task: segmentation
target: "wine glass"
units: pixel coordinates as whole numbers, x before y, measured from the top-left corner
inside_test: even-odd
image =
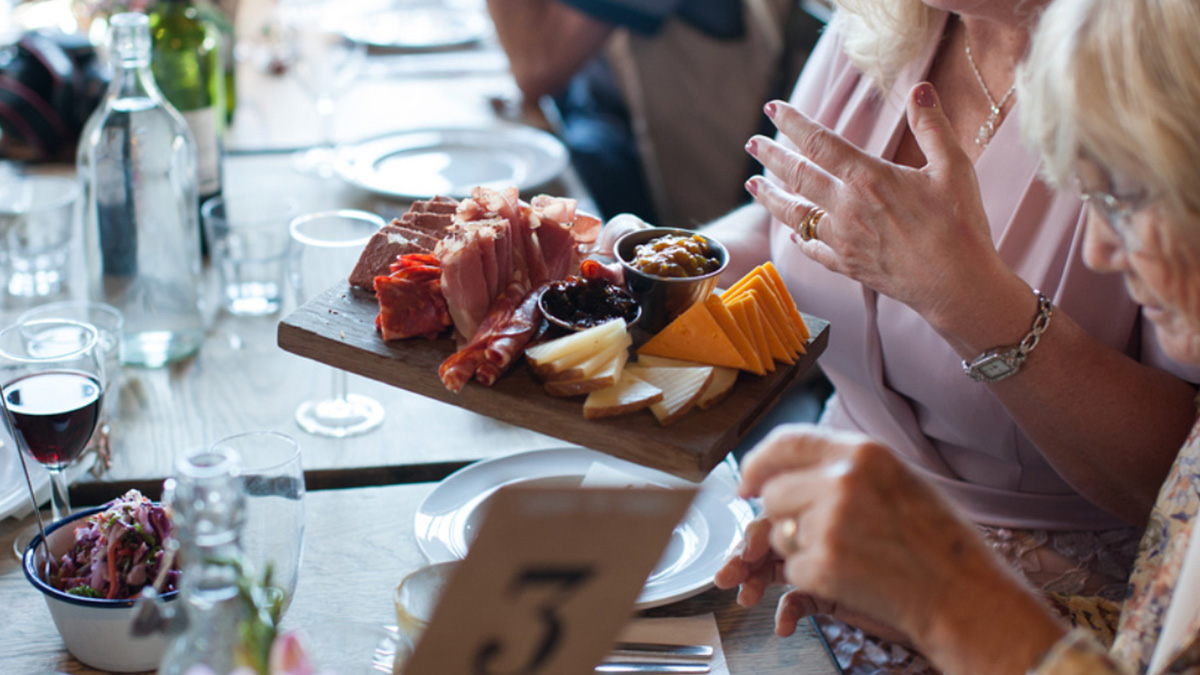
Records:
[[[289,277],[299,303],[304,303],[338,283],[345,283],[366,243],[385,223],[378,215],[356,210],[336,210],[301,215],[290,222],[289,231],[294,243],[289,266]],[[345,437],[361,434],[380,426],[384,417],[383,407],[376,401],[365,396],[348,393],[347,372],[334,368],[333,373],[332,393],[329,398],[301,403],[294,417],[301,428],[312,434],[333,437]]]
[[[101,415],[101,403],[105,388],[104,365],[97,328],[87,323],[66,319],[38,319],[12,325],[0,331],[0,398],[13,439],[24,452],[47,468],[51,479],[51,509],[53,521],[58,521],[70,513],[69,495],[65,470],[79,457],[98,426]]]
[[[227,437],[213,443],[210,449],[214,452],[234,451],[241,457],[241,475],[245,497],[245,523],[242,537],[245,560],[252,574],[261,579],[269,568],[270,578],[265,587],[276,623],[290,605],[296,588],[303,550],[305,480],[301,460],[301,449],[296,440],[286,434],[270,431],[251,431]]]
[[[334,172],[336,149],[333,124],[337,98],[354,82],[366,60],[366,44],[347,39],[340,28],[347,10],[344,4],[321,0],[290,0],[281,6],[282,20],[296,78],[313,99],[320,124],[320,146],[297,154],[293,163],[300,171],[330,178]]]

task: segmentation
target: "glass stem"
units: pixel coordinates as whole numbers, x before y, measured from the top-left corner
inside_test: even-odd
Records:
[[[339,369],[334,369],[332,380],[332,400],[343,403],[348,401],[348,379],[346,371]]]
[[[56,522],[71,513],[69,497],[69,490],[66,476],[64,471],[60,469],[52,469],[49,471],[51,480],[51,500],[52,521]]]
[[[321,144],[324,148],[332,151],[335,146],[334,135],[334,121],[335,103],[332,97],[326,96],[319,96],[316,102],[316,110],[318,114],[320,124]]]

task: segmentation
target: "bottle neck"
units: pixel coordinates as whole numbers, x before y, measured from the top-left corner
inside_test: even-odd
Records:
[[[116,98],[148,98],[156,100],[162,100],[162,95],[155,81],[150,65],[150,58],[143,59],[115,59],[112,83],[109,89],[110,95]]]

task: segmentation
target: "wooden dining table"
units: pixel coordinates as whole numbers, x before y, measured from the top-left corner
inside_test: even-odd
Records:
[[[391,590],[408,573],[426,563],[414,539],[414,513],[442,478],[474,462],[532,450],[570,446],[564,440],[371,378],[350,374],[350,391],[376,398],[386,411],[382,426],[364,435],[339,439],[305,435],[293,421],[299,403],[331,391],[333,369],[324,363],[279,348],[278,325],[302,304],[290,293],[280,313],[262,317],[236,317],[217,310],[215,271],[205,270],[208,332],[196,356],[158,369],[123,368],[111,438],[111,466],[89,458],[90,470],[79,472],[70,490],[74,507],[99,504],[135,487],[156,498],[182,453],[244,430],[277,430],[296,437],[301,444],[307,487],[305,548],[299,583],[284,628],[315,628],[351,619],[381,625],[395,624]],[[413,128],[543,121],[515,118],[517,92],[498,44],[490,37],[466,48],[425,53],[372,53],[363,74],[337,103],[335,137],[343,145]],[[238,110],[229,134],[224,165],[225,191],[278,191],[295,196],[304,211],[359,207],[391,218],[407,209],[407,201],[362,190],[339,179],[303,174],[293,168],[292,153],[317,143],[317,125],[308,96],[288,74],[271,73],[250,55],[238,65]],[[734,592],[715,590],[644,612],[653,617],[715,614],[730,672],[823,675],[839,672],[818,632],[807,621],[788,639],[773,634],[774,595],[748,611],[736,605]],[[55,629],[44,601],[26,580],[10,550],[17,533],[35,521],[28,512],[0,523],[0,673],[96,673],[69,655]],[[578,176],[570,168],[537,190],[580,199],[581,208],[595,210]],[[0,306],[0,320],[11,321],[22,307]],[[82,299],[86,291],[76,279],[70,296]],[[71,167],[40,167],[46,171],[70,173]],[[12,444],[5,431],[0,441]]]

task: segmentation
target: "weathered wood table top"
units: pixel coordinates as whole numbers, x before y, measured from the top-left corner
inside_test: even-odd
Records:
[[[391,595],[396,583],[425,562],[414,538],[413,514],[434,485],[429,483],[311,492],[306,497],[306,543],[297,592],[282,627],[318,629],[347,621],[383,626],[396,624]],[[737,607],[733,591],[710,590],[690,599],[644,612],[648,616],[686,616],[715,613],[730,672],[760,675],[834,675],[837,671],[810,622],[803,622],[794,636],[780,639],[773,634],[774,595],[749,611]],[[43,599],[24,577],[16,559],[7,552],[18,529],[30,521],[0,520],[0,597],[6,606],[0,614],[0,672],[26,675],[56,671],[73,674],[98,673],[69,656],[57,633]]]

